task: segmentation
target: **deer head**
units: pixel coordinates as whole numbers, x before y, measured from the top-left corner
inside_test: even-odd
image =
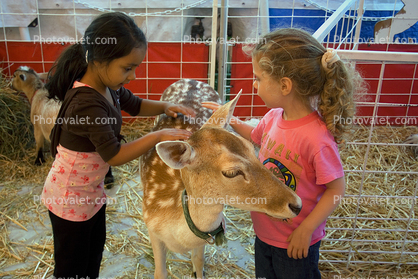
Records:
[[[293,218],[300,212],[302,204],[301,199],[288,187],[259,162],[255,154],[253,145],[245,139],[231,133],[223,128],[229,123],[240,93],[234,99],[217,110],[205,124],[186,141],[167,141],[157,144],[156,150],[161,159],[171,168],[180,170],[182,179],[188,195],[218,204],[228,204],[241,209],[262,212],[276,218]]]

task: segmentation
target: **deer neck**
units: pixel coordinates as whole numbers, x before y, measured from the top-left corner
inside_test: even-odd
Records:
[[[187,190],[187,198],[185,198],[185,202],[187,201],[188,208],[192,219],[195,224],[199,229],[203,231],[207,231],[212,230],[218,227],[223,218],[223,204],[218,204],[207,198],[203,196],[197,195],[191,191]]]
[[[195,181],[191,180],[186,171],[183,169],[179,171],[186,190],[187,195],[187,199],[186,199],[191,218],[196,226],[203,231],[208,231],[213,230],[218,227],[220,223],[223,219],[223,204],[217,203],[217,200],[209,198],[205,193],[205,183],[198,183],[201,185],[194,185],[197,183]]]
[[[189,185],[194,182],[189,181],[187,174],[186,176],[183,169],[180,171],[185,188],[185,190],[182,194],[182,201],[183,211],[187,222],[189,218],[188,225],[192,232],[197,236],[203,239],[203,235],[199,236],[196,232],[196,229],[203,233],[207,233],[219,231],[219,229],[224,221],[223,210],[223,204],[217,203],[215,199],[210,199],[203,194],[206,191],[199,191],[195,189],[204,189],[205,183],[201,185]]]
[[[196,198],[188,195],[186,189],[182,192],[182,204],[184,216],[188,225],[190,230],[198,237],[204,240],[209,244],[215,244],[219,245],[224,242],[223,240],[219,241],[219,239],[222,239],[224,235],[224,223],[222,209],[223,211],[223,204],[211,205],[204,205],[204,201],[200,198]]]

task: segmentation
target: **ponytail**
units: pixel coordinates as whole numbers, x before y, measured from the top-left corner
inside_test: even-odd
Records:
[[[52,99],[52,98],[56,98],[63,101],[67,91],[72,88],[74,81],[81,78],[85,73],[87,69],[87,62],[85,56],[85,52],[82,45],[79,43],[70,46],[62,53],[58,59],[54,64],[48,73],[49,79],[45,86],[49,93],[48,97]]]
[[[357,72],[353,68],[346,66],[342,61],[338,61],[333,64],[331,69],[323,69],[326,77],[323,90],[320,94],[318,99],[317,108],[323,119],[328,129],[334,137],[335,141],[340,144],[344,142],[343,136],[347,132],[349,125],[353,123],[353,119],[355,112],[355,106],[354,97],[356,89],[356,80],[361,80],[361,78]]]

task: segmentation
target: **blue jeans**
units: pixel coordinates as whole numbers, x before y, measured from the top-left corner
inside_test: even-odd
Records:
[[[320,279],[321,275],[318,268],[319,254],[320,241],[310,247],[307,258],[297,259],[289,258],[287,254],[287,249],[278,248],[265,243],[256,236],[255,245],[255,268],[256,278],[275,279]]]

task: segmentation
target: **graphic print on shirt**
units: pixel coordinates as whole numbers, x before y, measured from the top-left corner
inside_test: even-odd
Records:
[[[263,161],[263,165],[269,169],[275,176],[281,180],[290,188],[295,192],[297,188],[297,181],[303,171],[303,167],[298,162],[300,155],[289,149],[288,149],[284,143],[279,143],[275,140],[269,137],[269,135],[265,133],[262,137],[262,147],[259,154]]]
[[[269,169],[278,179],[283,180],[284,178],[284,183],[290,188],[294,191],[296,191],[296,181],[295,177],[289,169],[279,161],[273,158],[269,158],[263,161],[263,165]]]

